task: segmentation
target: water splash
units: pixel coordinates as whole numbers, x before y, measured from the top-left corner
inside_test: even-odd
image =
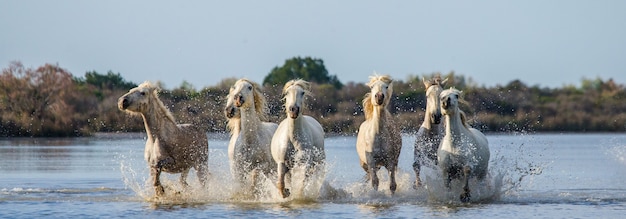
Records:
[[[414,173],[400,165],[397,172],[396,179],[398,186],[394,195],[389,190],[389,177],[384,167],[377,173],[380,179],[379,190],[374,192],[370,182],[364,179],[344,178],[341,173],[333,173],[337,163],[326,163],[324,171],[312,181],[304,185],[304,171],[295,169],[291,181],[287,181],[287,187],[291,189],[292,195],[285,199],[279,196],[275,183],[277,177],[260,175],[262,179],[253,192],[236,184],[230,174],[227,153],[222,149],[211,149],[209,161],[210,173],[206,187],[201,186],[192,168],[187,180],[189,187],[183,187],[178,180],[179,174],[162,173],[161,180],[167,195],[159,198],[155,198],[146,164],[141,158],[122,155],[118,156],[124,184],[145,201],[160,204],[219,203],[286,203],[319,202],[348,203],[363,203],[370,205],[409,203],[431,203],[460,204],[459,196],[462,187],[460,181],[453,181],[450,189],[444,186],[441,171],[435,166],[425,166],[422,170],[423,187],[416,190],[413,186],[415,178]],[[489,142],[502,145],[492,148],[492,154],[487,178],[481,182],[475,179],[470,180],[471,196],[472,203],[496,202],[503,197],[515,196],[523,188],[527,188],[532,182],[534,177],[540,175],[548,167],[549,163],[536,163],[536,157],[545,155],[527,149],[527,143],[533,141],[532,136],[519,133],[520,141],[510,142]],[[359,173],[366,174],[362,169],[356,169]],[[137,150],[129,153],[139,153]]]

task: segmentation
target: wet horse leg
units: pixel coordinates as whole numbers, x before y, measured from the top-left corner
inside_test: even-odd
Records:
[[[379,179],[376,172],[377,172],[378,168],[377,169],[376,165],[370,165],[369,170],[369,175],[371,179],[372,187],[373,185],[374,190],[378,191],[379,181]]]
[[[197,176],[198,177],[200,182],[203,187],[206,186],[206,183],[208,179],[209,174],[208,169],[208,162],[202,162],[195,167]]]
[[[180,176],[179,180],[184,189],[185,189],[189,186],[188,185],[186,181],[187,177],[188,177],[189,169],[186,169],[182,171]]]
[[[151,175],[153,179],[153,185],[155,189],[156,196],[163,196],[164,194],[164,189],[160,182],[160,180],[161,168],[157,167],[151,167]]]
[[[397,186],[396,179],[396,173],[397,165],[392,165],[391,168],[388,169],[390,181],[390,189],[392,194],[394,194],[396,190]]]
[[[289,171],[284,162],[280,162],[282,163],[278,163],[278,178],[277,187],[280,197],[281,195],[284,199],[285,198],[291,195],[289,190],[285,188],[285,176],[288,171]]]
[[[467,165],[463,167],[464,181],[463,193],[460,195],[460,199],[462,202],[466,202],[470,201],[471,194],[470,196],[469,180],[471,171],[471,170],[470,166]]]

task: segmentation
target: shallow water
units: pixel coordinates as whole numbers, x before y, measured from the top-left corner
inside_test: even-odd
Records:
[[[319,192],[315,189],[307,190],[302,198],[285,200],[279,197],[270,178],[260,189],[264,193],[253,198],[241,194],[230,178],[227,155],[227,138],[222,135],[209,135],[211,176],[208,188],[201,188],[193,172],[188,180],[190,187],[185,189],[178,185],[177,175],[163,174],[167,196],[156,200],[148,181],[148,172],[143,156],[144,136],[140,134],[105,134],[87,138],[47,139],[20,138],[0,139],[0,218],[79,217],[256,217],[374,218],[419,217],[463,218],[475,216],[482,218],[526,218],[535,217],[558,218],[586,217],[601,218],[621,218],[626,212],[626,134],[540,134],[488,135],[491,151],[490,176],[487,182],[472,182],[472,202],[465,204],[458,201],[458,193],[446,190],[436,168],[425,169],[421,177],[426,186],[416,191],[411,187],[415,177],[411,167],[414,137],[404,134],[398,177],[398,191],[393,195],[389,192],[387,175],[384,169],[379,172],[381,183],[379,191],[372,191],[371,186],[363,180],[364,173],[359,164],[355,149],[356,137],[327,137],[326,142],[327,164],[324,184]]]

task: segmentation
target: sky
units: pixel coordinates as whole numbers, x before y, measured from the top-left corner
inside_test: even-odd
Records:
[[[505,85],[517,78],[529,86],[556,87],[579,85],[582,79],[614,79],[617,83],[626,84],[626,1],[617,0],[581,1],[574,0],[530,1],[360,1],[343,0],[289,1],[278,0],[256,1],[145,1],[20,0],[0,2],[0,68],[7,68],[11,61],[20,61],[27,67],[35,68],[46,63],[58,64],[76,76],[83,76],[88,71],[120,73],[125,79],[137,83],[145,81],[161,81],[168,88],[178,87],[185,80],[197,88],[216,85],[225,78],[246,78],[259,82],[275,67],[295,56],[321,58],[329,72],[343,82],[365,82],[374,72],[391,75],[394,79],[405,80],[411,75],[454,72],[472,79],[479,85],[488,86]]]

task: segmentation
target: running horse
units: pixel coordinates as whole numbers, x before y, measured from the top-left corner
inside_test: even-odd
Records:
[[[181,185],[187,186],[186,179],[190,169],[194,168],[203,187],[206,183],[208,175],[208,142],[206,131],[200,128],[190,124],[177,124],[172,114],[158,97],[158,87],[149,82],[144,82],[137,87],[132,89],[118,99],[118,105],[119,109],[134,114],[141,115],[143,119],[147,135],[147,140],[145,146],[144,157],[150,168],[150,174],[153,181],[153,185],[157,196],[162,196],[165,192],[160,180],[160,175],[162,172],[173,173],[181,173],[180,178]]]

